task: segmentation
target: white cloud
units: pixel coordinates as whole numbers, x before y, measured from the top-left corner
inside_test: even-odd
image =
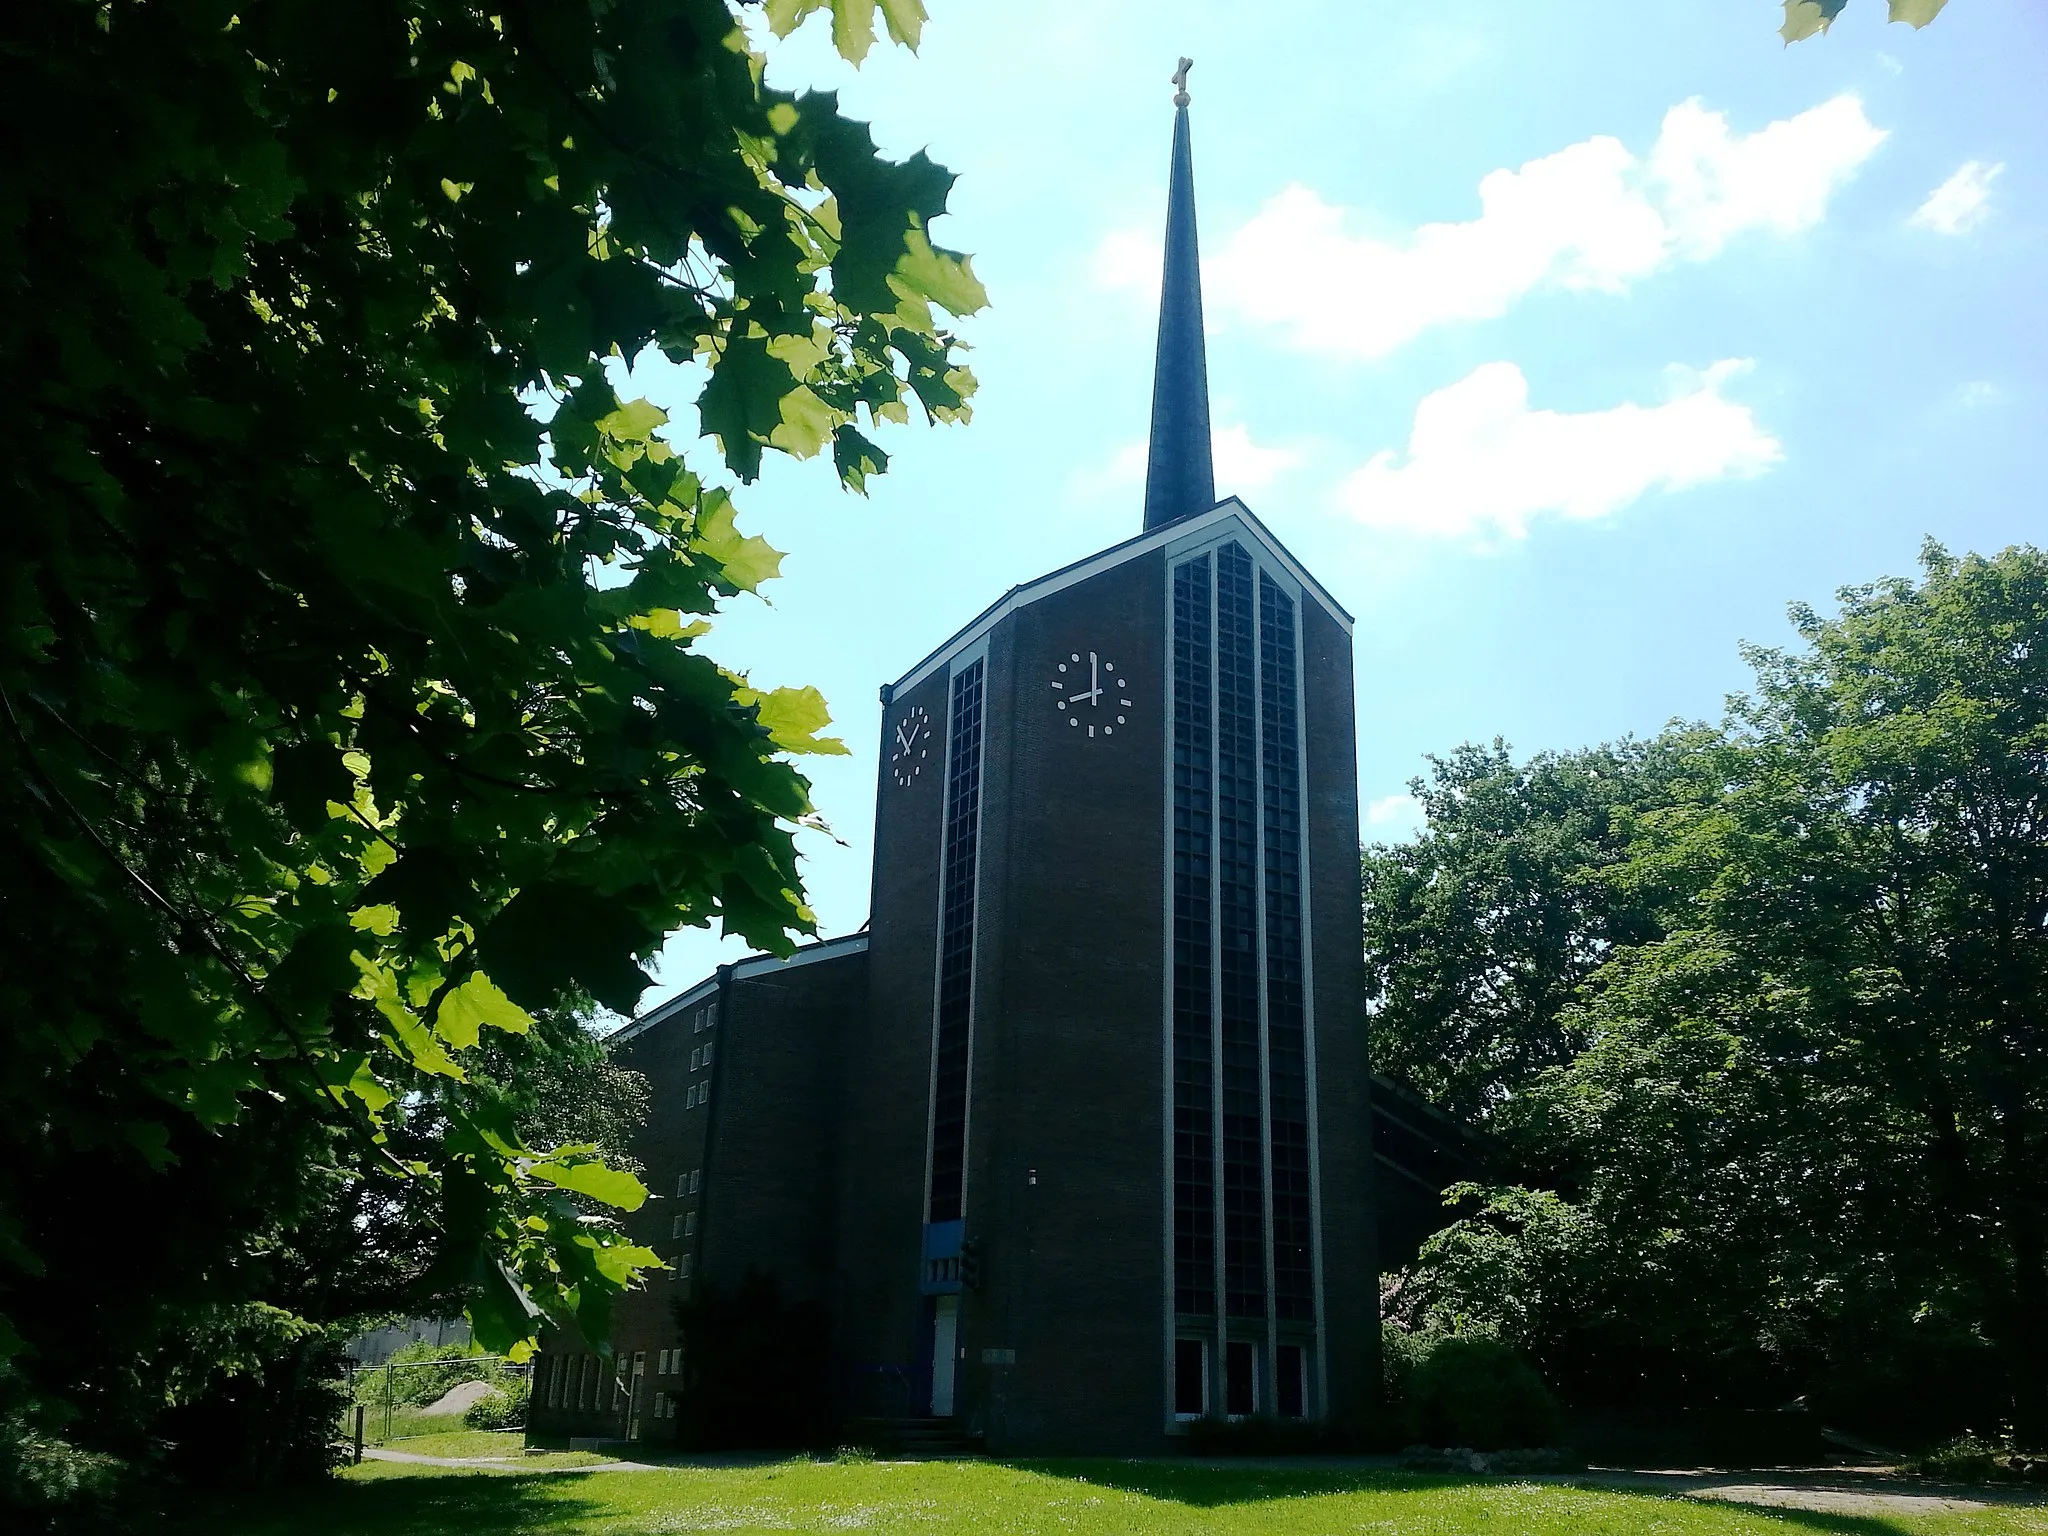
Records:
[[[1426,224],[1398,240],[1355,230],[1355,215],[1301,184],[1287,187],[1233,234],[1205,266],[1205,287],[1217,311],[1276,331],[1294,348],[1362,359],[1383,356],[1437,324],[1494,318],[1543,285],[1616,292],[1677,261],[1706,259],[1749,230],[1791,235],[1822,221],[1832,195],[1885,139],[1854,95],[1843,95],[1745,136],[1731,130],[1725,117],[1692,100],[1671,108],[1647,157],[1639,157],[1614,137],[1598,136],[1481,179],[1479,217],[1463,222]],[[1126,232],[1107,237],[1095,254],[1095,276],[1106,284],[1157,293],[1157,237]]]
[[[1402,793],[1376,798],[1368,803],[1364,818],[1368,828],[1380,831],[1383,836],[1396,837],[1413,834],[1421,829],[1425,819],[1420,801],[1410,794]]]
[[[2002,163],[1988,165],[1971,159],[1936,188],[1908,219],[1911,225],[1951,236],[1965,233],[1981,224],[1989,214],[1988,201],[1990,184],[2005,168]]]
[[[1256,493],[1301,463],[1303,454],[1296,448],[1263,446],[1255,442],[1246,428],[1239,424],[1228,424],[1215,429],[1211,435],[1217,493],[1221,496]]]
[[[1090,266],[1096,286],[1107,289],[1127,289],[1157,298],[1163,270],[1162,236],[1155,230],[1149,235],[1129,228],[1112,231],[1101,241],[1092,255]]]
[[[1404,457],[1385,450],[1348,476],[1337,488],[1338,504],[1365,525],[1429,535],[1524,537],[1531,519],[1547,513],[1578,521],[1609,517],[1655,490],[1679,490],[1726,478],[1759,475],[1783,458],[1782,447],[1745,406],[1723,397],[1722,386],[1752,365],[1730,358],[1701,371],[1674,369],[1671,398],[1653,407],[1628,402],[1604,411],[1567,413],[1529,408],[1527,380],[1512,362],[1493,362],[1421,400]]]
[[[1243,424],[1228,423],[1212,429],[1212,449],[1218,495],[1253,494],[1272,484],[1276,479],[1300,465],[1304,454],[1297,448],[1258,443]],[[1142,438],[1120,445],[1100,468],[1085,473],[1086,488],[1102,489],[1143,484],[1148,462],[1148,443]]]
[[[2005,396],[2004,391],[1994,382],[1987,380],[1973,380],[1962,384],[1954,393],[1953,400],[1956,407],[1963,410],[1976,410],[2001,403]]]

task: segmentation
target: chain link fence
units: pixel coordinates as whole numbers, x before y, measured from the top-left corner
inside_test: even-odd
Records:
[[[363,1445],[384,1445],[414,1437],[469,1429],[518,1430],[526,1428],[530,1391],[530,1367],[494,1356],[450,1351],[440,1357],[392,1361],[378,1366],[351,1366],[339,1435],[352,1446],[358,1461]]]

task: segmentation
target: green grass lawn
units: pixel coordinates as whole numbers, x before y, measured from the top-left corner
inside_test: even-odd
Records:
[[[2048,1532],[2048,1508],[2012,1508],[1957,1514],[1868,1517],[1740,1508],[1659,1496],[1550,1485],[1466,1481],[1401,1474],[1223,1469],[1151,1463],[776,1463],[734,1467],[687,1467],[648,1472],[554,1473],[449,1470],[366,1463],[329,1489],[220,1506],[182,1526],[181,1536],[651,1536],[661,1533],[903,1532],[947,1536],[1439,1536],[1794,1536],[1813,1531],[1866,1536],[2023,1536]]]
[[[387,1419],[383,1405],[373,1403],[368,1405],[365,1417],[365,1444],[393,1444],[416,1437],[433,1436],[463,1429],[462,1416],[458,1414],[427,1414],[411,1406],[395,1406]],[[343,1439],[353,1434],[353,1408],[343,1414],[340,1430]]]

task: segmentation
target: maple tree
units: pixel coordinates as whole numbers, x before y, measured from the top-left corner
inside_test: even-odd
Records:
[[[720,0],[369,0],[51,0],[0,19],[0,129],[16,150],[0,175],[0,335],[28,452],[8,461],[10,556],[0,583],[0,889],[8,1063],[0,1087],[0,1354],[61,1396],[65,1346],[37,1321],[85,1257],[56,1237],[82,1159],[140,1188],[224,1147],[261,1159],[252,1123],[292,1125],[270,1150],[433,1190],[442,1268],[490,1348],[523,1353],[548,1315],[602,1337],[609,1301],[656,1257],[579,1214],[573,1196],[631,1209],[646,1192],[586,1145],[533,1151],[497,1096],[468,1092],[464,1055],[575,992],[628,1011],[648,981],[641,963],[675,927],[712,923],[779,952],[810,927],[791,839],[815,815],[792,754],[841,751],[813,689],[755,690],[702,649],[711,615],[776,574],[777,553],[739,528],[732,493],[774,453],[822,460],[852,490],[886,467],[878,423],[965,420],[973,384],[948,320],[985,302],[967,259],[932,242],[952,177],[922,154],[892,162],[827,93],[776,90],[747,26],[788,32],[822,0],[778,0],[758,12]],[[697,412],[720,474],[686,468],[659,408],[616,391],[645,348],[703,370]],[[427,1093],[449,1123],[430,1155],[395,1157],[383,1130],[393,1106]],[[832,0],[834,41],[856,61],[875,38],[876,0]],[[917,43],[919,0],[881,0],[889,37]]]
[[[1783,0],[1784,20],[1779,32],[1787,44],[1826,32],[1847,4],[1847,0]],[[1947,0],[1889,0],[1889,22],[1906,22],[1916,29],[1927,26],[1947,4]]]

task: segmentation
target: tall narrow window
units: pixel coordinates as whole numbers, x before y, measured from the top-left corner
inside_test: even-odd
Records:
[[[1313,1317],[1310,1171],[1305,1050],[1301,824],[1297,663],[1294,602],[1270,576],[1260,574],[1261,746],[1263,764],[1267,997],[1275,1312],[1282,1321],[1310,1321]]]
[[[1251,1412],[1254,1400],[1300,1416],[1307,1408],[1306,1344],[1279,1345],[1276,1332],[1297,1340],[1315,1320],[1313,1169],[1310,1156],[1304,806],[1298,594],[1238,541],[1186,559],[1172,568],[1172,866],[1170,956],[1174,1277],[1176,1314],[1231,1321],[1221,1355],[1220,1397],[1227,1412]],[[1174,1344],[1177,1382],[1183,1341]]]
[[[1182,1315],[1213,1315],[1215,1310],[1212,1055],[1212,767],[1211,562],[1205,554],[1175,569],[1173,605],[1173,899],[1172,976],[1175,1309]]]
[[[1265,1317],[1264,1175],[1259,1006],[1257,710],[1254,651],[1253,565],[1240,545],[1228,544],[1219,553],[1217,565],[1216,638],[1217,793],[1216,798],[1218,966],[1221,1062],[1224,1283],[1227,1316],[1243,1318]]]
[[[984,664],[979,658],[952,678],[950,710],[947,790],[942,853],[939,967],[931,1138],[931,1182],[927,1221],[936,1222],[960,1220],[963,1207],[981,770]]]

